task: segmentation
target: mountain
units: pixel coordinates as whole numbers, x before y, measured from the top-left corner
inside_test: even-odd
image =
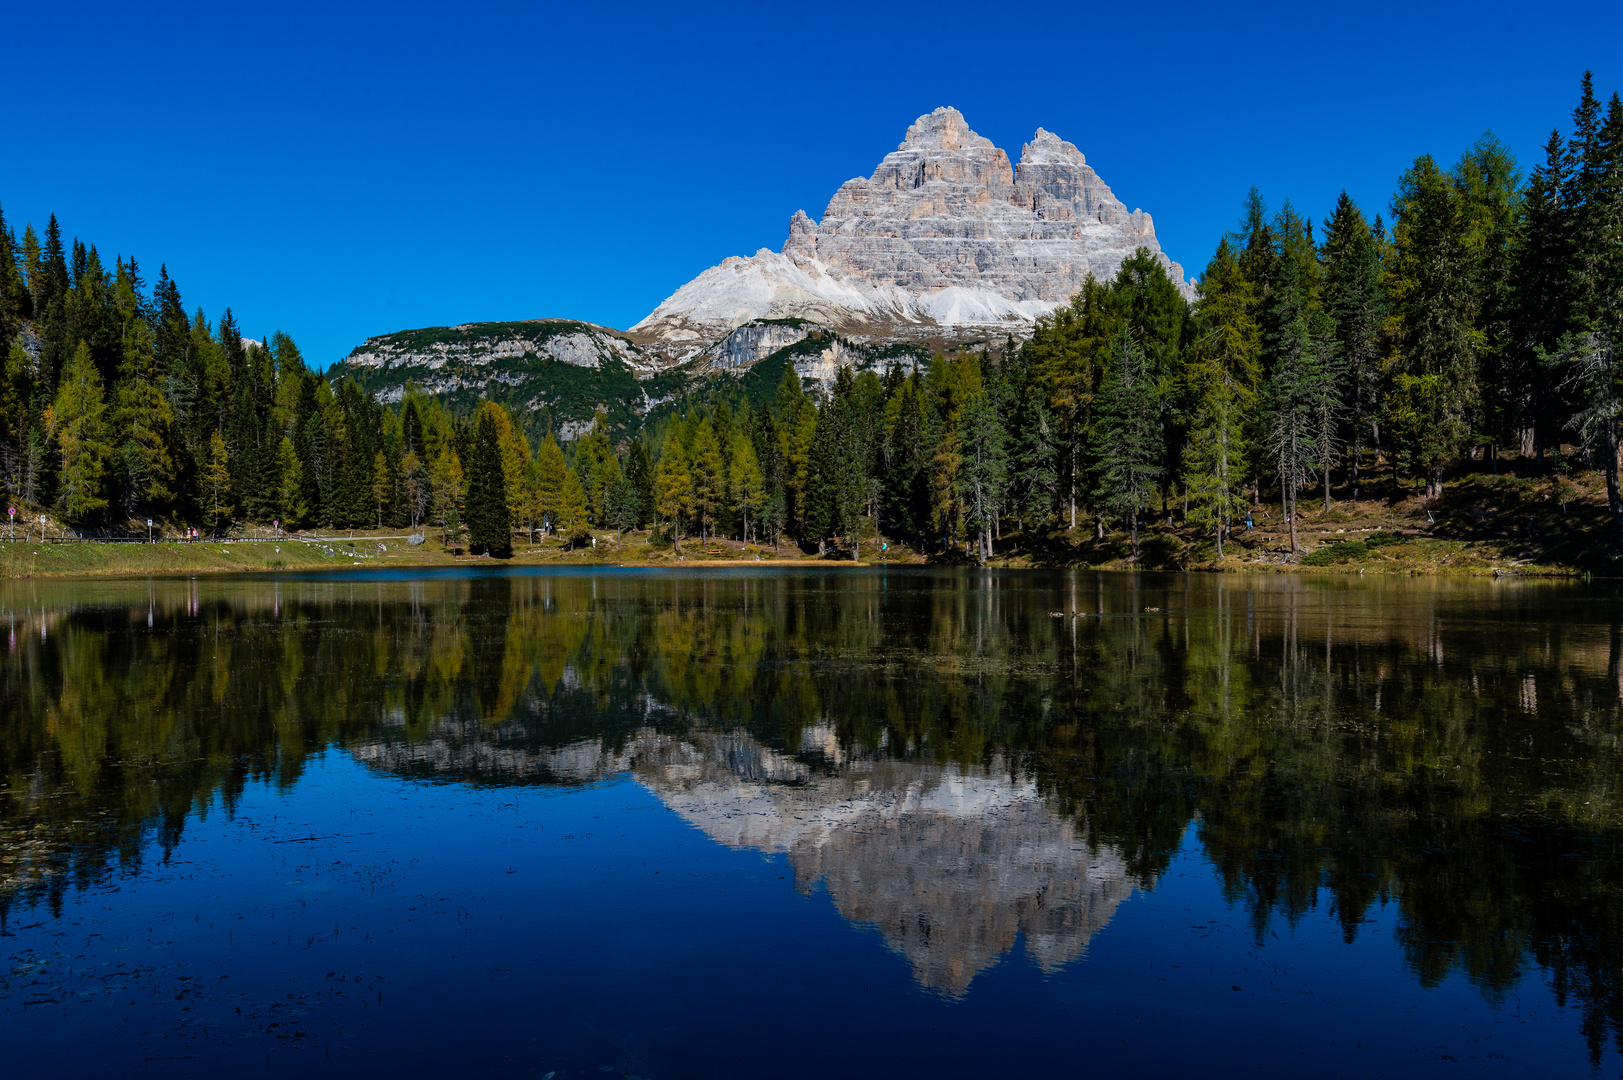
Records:
[[[1040,127],[1013,167],[1004,151],[971,130],[956,109],[941,108],[917,119],[869,177],[850,179],[836,191],[818,222],[797,210],[782,250],[726,259],[683,286],[628,332],[561,318],[416,329],[369,338],[331,369],[335,377],[351,376],[386,403],[399,402],[409,381],[465,413],[484,395],[507,405],[527,431],[575,438],[602,412],[616,437],[632,432],[656,406],[704,385],[695,380],[722,373],[743,378],[751,400],[773,390],[789,363],[813,385],[830,383],[839,368],[854,365],[880,370],[893,361],[907,367],[936,347],[1019,334],[1039,316],[1069,301],[1089,275],[1108,278],[1141,246],[1156,254],[1182,289],[1190,290],[1180,266],[1161,253],[1149,214],[1125,208],[1074,146]]]
[[[408,383],[443,399],[455,411],[470,411],[483,396],[503,403],[533,435],[551,428],[562,438],[574,438],[588,430],[595,413],[604,412],[612,432],[626,433],[648,409],[687,387],[687,377],[663,371],[669,365],[616,331],[574,320],[541,319],[518,322],[478,323],[410,330],[369,338],[330,370],[333,378],[354,377],[362,389],[389,405],[401,401]]]
[[[1107,278],[1140,246],[1160,256],[1174,280],[1187,288],[1181,267],[1161,253],[1149,214],[1125,208],[1072,144],[1040,128],[1013,169],[1005,152],[971,130],[958,110],[941,107],[915,121],[896,150],[883,159],[870,177],[849,179],[832,197],[819,223],[797,210],[781,251],[729,258],[686,283],[630,331],[668,342],[712,340],[753,319],[805,318],[848,333],[883,333],[888,326],[991,327],[1025,324],[1071,299],[1089,274]]]

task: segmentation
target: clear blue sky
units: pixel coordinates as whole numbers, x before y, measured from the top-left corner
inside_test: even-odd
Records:
[[[949,103],[1013,158],[1039,125],[1077,144],[1126,205],[1150,211],[1167,253],[1198,274],[1251,184],[1320,220],[1344,187],[1369,211],[1384,210],[1399,172],[1423,151],[1449,162],[1490,126],[1531,167],[1550,128],[1567,123],[1585,67],[1605,97],[1623,88],[1623,4],[1604,3],[1130,5],[900,4],[746,6],[344,3],[240,5],[28,4],[8,9],[5,110],[12,123],[0,159],[0,203],[15,229],[55,211],[67,234],[139,259],[151,279],[165,261],[188,303],[216,316],[229,303],[250,337],[284,329],[321,368],[373,333],[466,321],[568,316],[626,328],[686,280],[724,257],[781,245],[795,208],[818,217],[839,182],[870,171],[919,114]]]

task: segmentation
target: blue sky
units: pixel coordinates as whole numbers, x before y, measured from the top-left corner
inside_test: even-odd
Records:
[[[374,333],[459,322],[563,315],[626,328],[691,276],[729,255],[780,247],[795,208],[818,217],[839,182],[870,171],[918,115],[948,103],[1014,158],[1039,125],[1077,144],[1126,205],[1150,211],[1167,253],[1198,274],[1251,184],[1319,220],[1344,187],[1370,212],[1384,209],[1398,174],[1420,152],[1450,162],[1490,127],[1531,167],[1551,127],[1566,126],[1585,67],[1605,96],[1623,88],[1623,4],[1432,4],[886,5],[418,5],[242,5],[31,4],[7,11],[7,146],[0,153],[0,203],[14,229],[55,211],[67,234],[140,259],[150,279],[165,261],[188,303],[215,317],[229,303],[250,337],[285,329],[320,368]]]

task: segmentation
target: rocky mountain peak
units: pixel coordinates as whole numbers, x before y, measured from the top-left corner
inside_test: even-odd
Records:
[[[958,110],[944,106],[914,120],[897,149],[884,157],[870,176],[848,179],[832,196],[819,222],[796,210],[781,251],[725,260],[678,290],[632,330],[670,341],[714,340],[754,318],[809,318],[847,332],[882,332],[885,326],[1019,326],[1070,300],[1089,275],[1108,277],[1141,246],[1157,256],[1180,287],[1187,289],[1181,267],[1161,253],[1149,215],[1127,209],[1091,167],[1078,147],[1039,127],[1014,168],[1003,150],[973,131]]]

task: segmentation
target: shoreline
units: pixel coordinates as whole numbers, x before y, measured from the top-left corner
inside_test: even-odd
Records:
[[[510,560],[457,554],[432,540],[415,547],[389,537],[297,538],[281,541],[249,540],[136,543],[0,541],[0,580],[75,578],[105,579],[358,569],[432,569],[464,566],[639,567],[670,569],[765,567],[832,570],[884,567],[979,568],[969,559],[928,558],[897,544],[886,559],[807,554],[786,546],[778,552],[727,541],[677,552],[668,547],[655,548],[644,533],[619,546],[601,536],[599,546],[567,550],[554,542],[518,547]],[[1311,576],[1585,578],[1594,574],[1579,567],[1505,559],[1455,541],[1425,539],[1334,563],[1306,564],[1299,560],[1239,557],[1158,565],[1119,559],[1069,561],[1018,553],[988,562],[983,569],[1062,570],[1066,569],[1237,574],[1297,574]]]

